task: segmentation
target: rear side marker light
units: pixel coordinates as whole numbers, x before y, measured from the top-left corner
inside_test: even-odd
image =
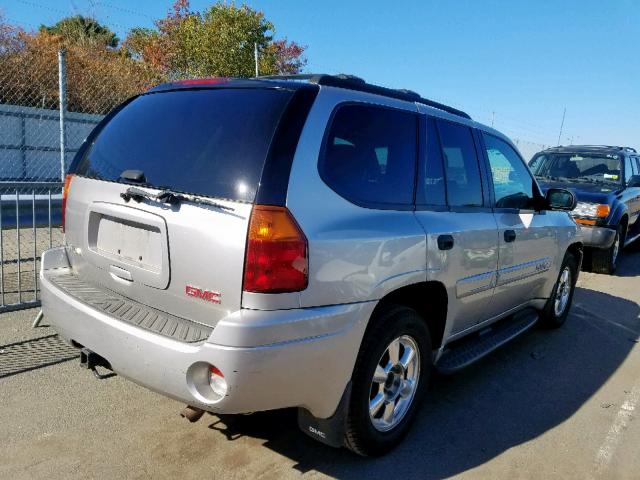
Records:
[[[248,233],[243,287],[243,291],[258,293],[277,293],[301,291],[307,287],[308,279],[308,268],[307,239],[288,209],[283,207],[255,205],[252,211]]]
[[[62,194],[61,217],[61,221],[62,231],[65,232],[66,209],[67,199],[71,181],[74,176],[70,174],[66,175],[63,187]]]

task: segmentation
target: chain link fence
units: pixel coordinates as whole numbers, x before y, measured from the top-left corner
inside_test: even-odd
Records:
[[[59,50],[51,45],[4,45],[0,46],[0,312],[39,305],[38,279],[39,263],[43,250],[63,244],[63,233],[61,229],[61,192],[65,171],[85,138],[106,113],[126,99],[163,80],[156,74],[145,69],[130,59],[119,59],[111,54],[83,49]]]

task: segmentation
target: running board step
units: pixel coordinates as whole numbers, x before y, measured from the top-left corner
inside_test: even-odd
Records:
[[[451,374],[472,364],[525,332],[535,325],[538,320],[538,313],[532,309],[528,309],[514,315],[507,319],[499,322],[478,333],[454,343],[445,351],[436,364],[436,369],[443,374]]]

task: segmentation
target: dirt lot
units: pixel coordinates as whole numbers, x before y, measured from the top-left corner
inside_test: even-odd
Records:
[[[342,479],[409,478],[640,478],[640,318],[640,253],[627,252],[616,277],[582,273],[571,315],[564,328],[551,332],[535,330],[458,375],[435,379],[428,398],[408,439],[396,450],[382,459],[364,459],[317,444],[297,430],[294,411],[271,412],[238,417],[220,418],[208,415],[194,425],[177,416],[183,406],[116,377],[100,381],[78,366],[74,351],[61,343],[50,328],[30,329],[36,310],[0,314],[0,477],[9,479],[54,478],[256,478],[333,477]]]

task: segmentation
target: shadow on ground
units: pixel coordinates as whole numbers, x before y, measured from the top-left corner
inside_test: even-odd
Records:
[[[341,479],[379,478],[385,476],[416,478],[442,478],[461,473],[483,464],[507,450],[537,437],[567,420],[613,375],[640,338],[639,306],[634,302],[584,288],[577,288],[573,309],[566,325],[559,330],[549,331],[537,329],[501,349],[477,364],[454,376],[434,378],[426,401],[409,435],[397,449],[383,458],[364,460],[343,449],[337,450],[318,444],[297,429],[295,409],[241,416],[206,417],[211,429],[221,432],[230,440],[248,436],[266,440],[264,446],[293,460],[298,471],[305,472],[314,470]],[[633,268],[628,266],[622,271],[627,275],[640,275],[640,261],[635,260]]]
[[[640,276],[640,239],[634,242],[623,250],[623,253],[619,259],[617,269],[614,276],[623,277],[635,277]]]
[[[52,334],[36,338],[4,345],[0,345],[0,379],[3,378],[52,365],[74,359],[79,356],[78,350],[66,344],[56,334]]]

